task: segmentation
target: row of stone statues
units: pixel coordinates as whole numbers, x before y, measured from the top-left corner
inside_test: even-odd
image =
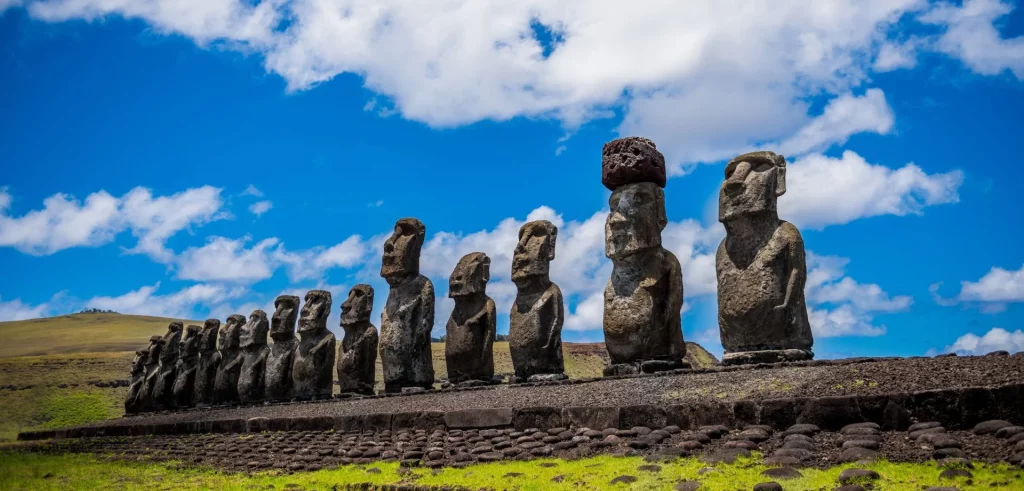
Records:
[[[166,336],[152,338],[149,349],[138,352],[133,364],[131,390],[125,407],[131,412],[175,407],[269,400],[330,398],[335,370],[342,393],[373,393],[377,354],[381,355],[385,392],[430,389],[434,383],[431,343],[435,299],[432,281],[420,274],[419,261],[426,227],[416,218],[400,219],[384,245],[381,274],[390,286],[379,333],[370,321],[374,292],[370,285],[356,285],[342,306],[341,325],[345,332],[340,349],[325,323],[332,307],[330,292],[310,290],[299,313],[299,297],[278,296],[271,323],[263,311],[229,316],[223,328],[212,318],[202,328],[172,323]],[[716,254],[720,331],[727,364],[811,359],[812,338],[803,293],[806,275],[803,241],[796,227],[777,218],[777,198],[785,192],[786,160],[770,151],[740,155],[727,164],[719,198],[719,218],[727,232]],[[629,137],[608,142],[602,150],[602,183],[612,191],[605,231],[606,254],[614,265],[604,293],[603,329],[610,362],[605,375],[663,371],[687,367],[681,321],[683,278],[679,260],[662,245],[662,232],[668,223],[665,202],[666,169],[664,157],[649,138]],[[510,316],[509,343],[516,381],[565,379],[561,345],[564,305],[561,291],[548,277],[558,231],[550,221],[538,220],[521,226],[510,273],[518,291]],[[449,280],[449,293],[456,305],[447,323],[446,355],[449,383],[469,385],[494,382],[493,344],[496,326],[496,304],[485,294],[490,275],[490,258],[477,251],[461,258]],[[267,347],[267,331],[275,343]],[[294,327],[298,316],[298,340]]]

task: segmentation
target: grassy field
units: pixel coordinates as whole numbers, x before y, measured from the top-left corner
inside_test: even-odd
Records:
[[[752,489],[755,484],[772,480],[760,475],[765,468],[756,456],[729,464],[706,464],[692,457],[654,464],[637,457],[601,456],[571,461],[552,459],[478,464],[463,468],[447,468],[436,471],[424,468],[400,469],[397,463],[340,466],[334,469],[291,474],[267,472],[249,475],[218,472],[210,469],[186,467],[171,463],[161,464],[100,459],[84,454],[49,455],[0,452],[0,489],[70,490],[120,489],[179,490],[273,490],[333,490],[345,484],[414,484],[424,486],[459,486],[471,489],[518,490],[562,489],[610,489],[671,490],[678,482],[700,481],[702,491]],[[1024,474],[1021,469],[1000,465],[975,464],[971,478],[939,479],[940,470],[934,463],[897,464],[881,461],[856,467],[874,470],[883,477],[872,483],[875,490],[918,490],[933,486],[955,486],[962,491],[990,489],[1024,489]],[[826,469],[800,469],[802,478],[781,480],[786,490],[825,490],[837,487],[839,473],[853,464]]]

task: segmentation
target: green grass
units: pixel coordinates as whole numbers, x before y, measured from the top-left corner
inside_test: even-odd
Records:
[[[145,348],[151,335],[164,335],[169,323],[178,319],[120,314],[75,314],[62,316],[10,322],[0,322],[0,358],[80,353],[127,352]],[[202,325],[201,321],[179,320],[184,323]]]
[[[104,420],[120,415],[111,410],[106,395],[95,391],[82,391],[63,394],[59,393],[53,395],[46,401],[39,418],[41,428],[53,429],[86,424]]]
[[[680,481],[700,481],[702,490],[719,491],[752,488],[755,484],[771,480],[760,475],[765,468],[757,458],[741,459],[733,464],[710,465],[691,458],[656,464],[660,469],[643,468],[651,464],[638,457],[601,456],[571,461],[552,459],[479,464],[463,468],[448,468],[438,471],[422,468],[400,470],[396,463],[342,466],[334,469],[292,474],[265,472],[252,475],[220,472],[206,468],[183,467],[173,463],[161,464],[102,459],[83,454],[48,455],[0,452],[0,489],[71,490],[137,489],[160,490],[194,489],[243,490],[295,489],[314,490],[332,490],[343,485],[359,483],[386,484],[448,485],[499,490],[604,489],[668,490]],[[988,489],[1000,486],[1004,489],[1024,489],[1024,471],[1003,465],[976,465],[972,479],[938,480],[939,470],[934,463],[898,464],[880,461],[863,467],[877,471],[883,478],[873,484],[876,490],[909,490],[942,485],[955,486],[964,491]],[[837,476],[851,464],[827,469],[801,469],[802,478],[780,481],[788,491],[830,489],[837,487]],[[638,479],[629,485],[610,485],[613,479],[624,474]],[[699,473],[704,467],[712,467],[711,472]]]

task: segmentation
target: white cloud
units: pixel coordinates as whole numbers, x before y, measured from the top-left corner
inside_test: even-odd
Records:
[[[876,284],[861,284],[844,273],[850,259],[833,256],[822,256],[808,251],[807,256],[808,275],[805,290],[812,330],[816,338],[823,338],[845,336],[878,336],[886,333],[886,327],[873,325],[874,314],[906,311],[912,303],[912,298],[908,296],[900,296],[892,297]]]
[[[857,96],[847,93],[829,101],[822,114],[811,121],[778,145],[779,151],[785,155],[800,155],[817,150],[824,150],[833,144],[843,144],[853,134],[864,132],[883,134],[889,133],[894,123],[894,115],[886,100],[882,90],[873,88],[866,91],[864,95]]]
[[[939,174],[928,174],[911,162],[898,169],[869,163],[853,151],[845,151],[839,159],[817,154],[808,155],[789,165],[787,173],[787,193],[778,200],[780,217],[801,227],[819,229],[835,224],[844,224],[857,219],[875,216],[920,214],[925,206],[959,202],[958,190],[963,180],[963,172],[956,170]]]
[[[934,49],[961,60],[974,72],[985,75],[997,75],[1009,69],[1019,80],[1024,80],[1024,35],[1009,39],[1003,38],[994,25],[995,21],[1007,15],[1015,9],[1013,4],[996,0],[965,0],[959,7],[949,3],[941,3],[921,17],[922,21],[942,26],[946,29],[935,43]]]
[[[913,68],[917,65],[916,54],[916,50],[918,47],[918,43],[913,41],[901,42],[886,42],[882,44],[876,57],[872,67],[875,72],[883,73],[899,69]]]
[[[1024,351],[1024,331],[1018,329],[1011,333],[1003,328],[995,327],[979,337],[973,333],[969,333],[957,338],[953,344],[945,348],[945,352],[952,352],[962,355],[983,355],[995,351],[1004,350],[1012,353]]]
[[[94,297],[85,303],[87,308],[111,309],[124,314],[134,314],[189,319],[196,318],[197,314],[207,310],[208,306],[239,298],[247,293],[246,288],[242,287],[211,284],[196,284],[165,295],[157,295],[160,282],[154,283],[115,297],[101,296]]]
[[[154,197],[149,189],[136,187],[118,199],[103,190],[88,195],[82,203],[68,195],[59,193],[44,199],[42,210],[32,210],[19,217],[10,216],[9,209],[13,199],[6,189],[0,189],[0,246],[9,246],[27,254],[47,255],[72,247],[94,247],[111,242],[120,233],[128,229],[138,239],[137,244],[127,252],[144,253],[156,260],[166,262],[172,255],[164,246],[164,242],[179,231],[229,216],[219,212],[223,204],[218,187],[205,186],[186,190],[169,196]]]
[[[21,320],[38,318],[53,315],[53,308],[48,301],[38,305],[27,304],[16,298],[16,299],[5,301],[0,297],[0,322]]]
[[[379,208],[380,207],[384,204],[384,200],[377,200],[379,201],[369,203],[368,202],[367,207],[375,208]]]
[[[254,203],[248,207],[249,211],[259,217],[264,213],[270,210],[273,206],[271,201],[264,200]]]
[[[961,290],[958,296],[959,301],[974,302],[1019,302],[1024,301],[1024,264],[1020,269],[1013,271],[998,267],[994,267],[976,282],[966,281],[961,282]]]
[[[263,197],[264,193],[253,185],[251,183],[247,188],[240,193],[240,196],[252,196],[258,198]]]
[[[270,259],[271,252],[279,243],[278,238],[271,238],[260,241],[251,248],[246,248],[244,244],[252,239],[247,236],[240,239],[234,240],[223,237],[211,237],[206,244],[200,247],[190,247],[175,258],[178,278],[202,281],[254,282],[272,277],[274,267]]]

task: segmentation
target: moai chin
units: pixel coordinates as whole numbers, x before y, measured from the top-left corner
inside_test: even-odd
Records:
[[[561,332],[564,319],[564,308],[563,297],[559,287],[551,281],[549,275],[550,263],[555,257],[557,227],[549,221],[540,220],[525,223],[519,230],[519,240],[513,256],[511,277],[517,288],[517,294],[510,315],[509,344],[516,381],[565,379],[561,337]]]
[[[485,253],[473,252],[461,258],[449,279],[449,297],[454,299],[455,306],[446,325],[445,355],[449,382],[455,384],[473,381],[494,382],[493,344],[496,333],[496,310],[494,301],[486,295],[486,286],[490,276],[490,259]]]
[[[722,360],[724,364],[765,363],[811,359],[813,340],[805,304],[804,289],[807,275],[804,244],[798,229],[790,223],[780,220],[777,213],[777,200],[786,190],[786,162],[784,157],[771,152],[762,151],[740,155],[727,164],[719,198],[719,218],[727,232],[716,253],[720,334],[725,353]]]
[[[150,350],[137,350],[136,355],[131,364],[129,389],[124,404],[125,414],[134,414],[139,412],[141,408],[139,396],[144,390],[146,371],[146,366]]]
[[[237,386],[242,363],[244,358],[240,348],[240,342],[241,332],[246,320],[244,316],[235,314],[228,317],[224,325],[219,332],[219,346],[220,360],[214,383],[213,404],[233,404],[239,401]]]
[[[200,332],[200,327],[196,325],[189,325],[186,329],[181,341],[179,355],[176,367],[176,374],[173,388],[174,406],[178,408],[186,408],[195,406],[195,383],[198,367]]]
[[[342,303],[340,324],[344,331],[344,335],[339,351],[337,365],[337,374],[341,393],[373,394],[375,382],[375,366],[377,357],[379,336],[376,328],[370,321],[374,298],[374,290],[370,285],[358,284],[351,289],[346,300]]]
[[[414,388],[431,389],[434,381],[430,336],[434,320],[434,289],[430,280],[419,273],[419,262],[420,252],[425,236],[425,226],[416,218],[403,218],[396,222],[394,232],[385,242],[381,273],[390,286],[387,302],[381,316],[380,353],[386,392],[398,392]]]
[[[680,264],[674,255],[662,247],[661,233],[667,224],[663,187],[665,183],[665,160],[651,140],[639,137],[626,137],[606,143],[602,151],[602,181],[612,192],[609,202],[610,209],[605,228],[606,256],[612,260],[613,272],[604,292],[603,327],[611,364],[605,371],[606,375],[652,372],[688,367],[683,359],[686,351],[681,325],[681,310],[683,302],[683,282]]]
[[[220,336],[220,321],[216,319],[206,319],[199,336],[198,349],[200,354],[198,364],[194,386],[194,399],[196,407],[209,407],[213,402],[213,391],[216,378],[216,374],[220,364],[221,356],[217,348],[217,342]]]
[[[168,327],[168,332],[164,335],[159,360],[159,368],[152,395],[153,406],[155,410],[160,410],[174,408],[175,404],[173,389],[176,373],[177,363],[180,350],[180,343],[183,327],[182,322],[171,322]]]
[[[136,399],[137,405],[139,411],[150,411],[154,410],[153,392],[159,372],[159,361],[164,344],[164,339],[160,336],[151,336],[148,351],[148,357],[146,363],[145,379],[140,392]]]
[[[333,375],[336,353],[336,338],[327,328],[326,323],[331,310],[332,300],[330,292],[323,290],[311,290],[306,294],[298,323],[299,342],[292,367],[292,394],[294,398],[302,400],[331,398],[333,390]]]
[[[240,339],[240,344],[243,359],[240,371],[237,388],[240,400],[243,404],[263,400],[265,396],[265,376],[266,362],[269,351],[267,340],[269,329],[269,322],[265,312],[257,309],[250,314],[248,323],[243,327]]]
[[[275,311],[272,318],[270,336],[273,340],[267,359],[265,373],[265,399],[272,401],[287,400],[291,398],[292,382],[292,369],[294,358],[299,342],[294,333],[300,307],[300,297],[290,295],[281,295],[275,299]]]

